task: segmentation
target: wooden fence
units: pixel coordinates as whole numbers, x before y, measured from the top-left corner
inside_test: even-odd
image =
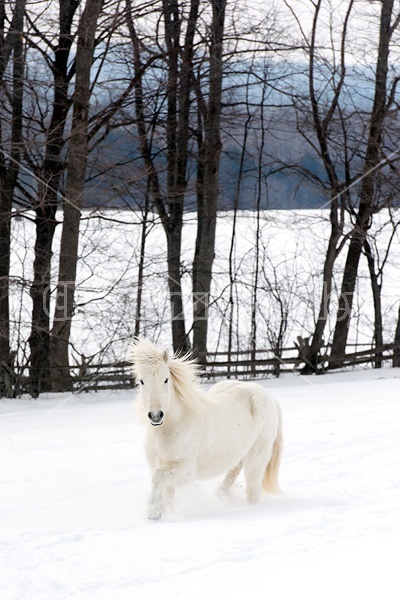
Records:
[[[289,372],[304,372],[307,366],[302,350],[298,346],[282,349],[277,353],[270,349],[251,351],[238,351],[209,353],[200,365],[200,377],[211,382],[221,378],[248,379],[278,376],[282,373]],[[106,389],[126,389],[133,388],[135,384],[130,363],[123,361],[111,363],[91,364],[86,362],[69,367],[71,375],[71,387],[74,392],[79,392]],[[387,366],[393,366],[395,351],[400,347],[393,344],[387,344],[379,348],[369,347],[357,345],[352,352],[348,353],[332,362],[329,357],[330,347],[323,347],[318,360],[318,372],[321,373],[334,368],[346,368],[364,364],[374,367]],[[10,376],[10,386],[9,395],[16,396],[26,393],[33,395],[30,385],[29,376],[24,372],[18,374],[14,371]]]
[[[206,380],[213,381],[223,378],[233,378],[247,379],[277,376],[286,372],[299,372],[305,367],[305,360],[299,357],[298,346],[280,350],[279,356],[271,349],[252,351],[219,352],[207,354],[205,362],[201,364],[200,376]],[[129,363],[121,361],[114,363],[82,366],[78,365],[71,367],[74,391],[86,391],[104,389],[126,389],[134,387],[135,383]],[[341,368],[363,365],[375,366],[382,363],[391,366],[393,360],[394,344],[387,344],[379,348],[369,348],[357,346],[353,351],[340,358]],[[325,347],[322,352],[319,361],[320,373],[332,368],[329,364],[329,348]]]

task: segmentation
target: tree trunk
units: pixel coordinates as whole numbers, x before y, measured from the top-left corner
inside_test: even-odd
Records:
[[[371,286],[373,298],[374,312],[374,340],[376,348],[382,348],[383,344],[383,330],[382,307],[381,291],[382,287],[379,281],[379,273],[376,272],[375,265],[375,259],[370,245],[368,239],[365,239],[364,248],[367,260],[370,276]],[[383,356],[381,352],[375,355],[374,368],[382,368]]]
[[[88,118],[90,94],[90,76],[94,53],[94,43],[98,19],[104,2],[99,0],[87,0],[79,25],[76,59],[76,78],[73,102],[73,114],[68,153],[67,175],[64,204],[64,217],[61,241],[57,292],[51,341],[51,356],[55,369],[52,383],[55,390],[69,389],[72,385],[69,368],[69,343],[72,319],[74,311],[74,302],[78,255],[79,229],[88,150]]]
[[[166,131],[167,153],[167,179],[166,202],[168,214],[168,223],[163,222],[167,240],[168,281],[171,305],[171,316],[173,347],[175,351],[187,352],[190,348],[190,344],[186,331],[181,276],[181,250],[184,208],[186,187],[187,147],[189,136],[189,109],[191,66],[193,36],[188,44],[186,35],[185,52],[186,57],[180,68],[179,61],[181,48],[180,46],[181,18],[178,0],[163,0],[164,37],[167,50],[167,114]],[[194,23],[189,21],[188,25],[193,27]]]
[[[353,304],[355,287],[357,278],[358,268],[361,253],[365,240],[365,232],[358,230],[351,238],[343,275],[341,291],[339,299],[336,323],[332,344],[330,362],[330,366],[341,366],[346,349],[349,323]]]
[[[31,353],[30,358],[30,388],[35,396],[51,389],[50,362],[50,294],[51,270],[52,242],[56,225],[56,207],[48,204],[43,209],[39,206],[36,210],[36,218],[35,222],[36,230],[34,269],[34,279],[30,289],[30,293],[32,300],[32,313],[31,330],[29,341]]]
[[[148,231],[149,194],[146,189],[144,210],[142,217],[141,232],[140,255],[139,259],[137,283],[136,305],[135,316],[135,324],[134,335],[136,339],[140,335],[142,324],[142,302],[144,279],[145,253],[146,251],[146,242]]]
[[[193,345],[197,353],[204,357],[207,351],[208,306],[212,275],[212,268],[215,255],[215,235],[218,203],[219,165],[221,149],[220,128],[223,68],[222,58],[226,0],[211,0],[212,10],[210,53],[209,93],[204,136],[203,188],[198,197],[198,225],[196,243],[193,265]]]
[[[393,367],[400,367],[400,307],[399,305],[398,317],[394,340],[395,348],[394,347],[393,360]]]
[[[260,106],[260,121],[261,139],[258,154],[257,177],[256,221],[255,244],[255,252],[254,279],[252,289],[251,314],[251,331],[250,336],[251,358],[254,364],[256,359],[257,341],[257,321],[259,276],[260,266],[260,249],[261,229],[260,225],[261,215],[261,207],[263,179],[264,151],[266,130],[265,126],[264,107],[267,89],[265,80],[263,84]]]
[[[64,134],[66,119],[69,107],[68,91],[69,81],[68,64],[72,42],[71,29],[73,19],[77,6],[76,0],[64,0],[60,3],[59,26],[59,38],[52,67],[54,94],[52,118],[47,133],[45,160],[39,172],[40,176],[38,195],[38,203],[35,209],[36,216],[35,221],[36,233],[33,283],[30,290],[33,305],[30,340],[31,356],[30,374],[31,386],[37,394],[51,389],[50,356],[50,295],[52,248],[54,235],[57,223],[56,217],[60,177],[63,170],[61,155],[64,145]]]
[[[310,346],[305,357],[306,364],[301,373],[314,373],[318,371],[320,354],[324,341],[323,337],[329,313],[332,290],[333,271],[335,262],[338,255],[338,249],[337,245],[342,232],[340,227],[338,227],[336,215],[337,211],[336,206],[331,206],[331,232],[325,257],[323,272],[323,279],[322,292],[320,306],[318,315]]]
[[[4,75],[12,54],[13,54],[12,73],[11,114],[12,113],[10,155],[0,148],[0,397],[13,395],[13,366],[11,357],[10,336],[9,287],[12,202],[19,172],[19,164],[22,148],[22,133],[23,79],[25,61],[23,35],[24,24],[25,0],[16,0],[13,15],[8,33],[4,37],[5,13],[5,1],[0,1],[0,24],[1,28],[0,51],[0,79],[2,83]],[[0,140],[2,140],[1,120],[0,122]]]
[[[0,397],[7,396],[11,396],[11,392],[9,380],[10,374],[10,325],[9,302],[9,282],[10,260],[10,242],[11,238],[10,231],[11,219],[12,195],[6,186],[6,178],[0,173]],[[0,168],[3,172],[3,164]]]
[[[182,226],[176,225],[169,233],[167,237],[167,253],[168,275],[168,280],[171,308],[172,330],[172,338],[174,351],[185,353],[189,351],[190,346],[185,327],[184,309],[181,282],[181,267],[180,263],[182,232]]]
[[[249,114],[246,120],[241,150],[238,175],[235,192],[233,208],[232,227],[228,264],[229,276],[229,302],[227,311],[228,313],[228,334],[227,357],[228,363],[231,362],[233,347],[234,306],[234,292],[236,277],[234,261],[237,231],[236,231],[238,208],[242,185],[243,169],[245,157],[247,149],[247,142],[251,120],[251,115]],[[230,364],[228,364],[228,379],[230,376]],[[204,185],[202,181],[200,185]]]
[[[212,267],[215,255],[216,206],[214,204],[215,200],[208,195],[208,199],[202,204],[198,203],[198,223],[196,243],[193,267],[193,346],[197,355],[203,360],[207,350],[208,307],[211,282]]]

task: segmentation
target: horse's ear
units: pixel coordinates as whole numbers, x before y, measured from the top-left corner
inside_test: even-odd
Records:
[[[165,363],[168,363],[169,359],[169,354],[167,350],[165,348],[162,353],[162,358]]]

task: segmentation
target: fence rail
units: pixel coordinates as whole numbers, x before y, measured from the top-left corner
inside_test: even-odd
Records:
[[[203,377],[214,379],[220,377],[255,377],[268,375],[273,376],[278,376],[282,373],[289,372],[302,372],[306,365],[306,359],[300,355],[298,347],[283,348],[278,353],[271,350],[243,351],[232,353],[229,358],[226,352],[217,353],[208,355],[207,360],[202,372]],[[379,348],[369,347],[362,350],[359,345],[355,351],[335,359],[335,363],[330,362],[329,353],[331,347],[325,346],[322,350],[318,362],[319,373],[339,367],[333,365],[339,364],[341,368],[365,364],[375,365],[380,362],[393,362],[393,352],[398,347],[393,344],[387,344]],[[236,356],[235,360],[231,356]]]

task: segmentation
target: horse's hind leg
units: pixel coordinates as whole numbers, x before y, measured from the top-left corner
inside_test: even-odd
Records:
[[[174,506],[175,494],[175,490],[174,488],[169,486],[166,490],[165,495],[165,505],[168,510],[172,510]]]
[[[231,487],[236,480],[243,466],[243,462],[241,462],[228,472],[219,488],[219,493],[222,495],[226,495],[229,491]]]
[[[243,460],[245,480],[246,480],[246,489],[247,501],[253,504],[258,502],[260,498],[262,490],[262,484],[266,467],[271,457],[272,451],[272,445],[264,438],[260,437],[244,458]]]

